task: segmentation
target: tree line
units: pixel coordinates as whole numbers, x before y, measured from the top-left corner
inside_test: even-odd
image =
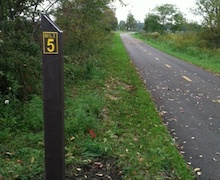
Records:
[[[149,13],[146,16],[143,24],[137,21],[134,17],[131,12],[129,12],[126,21],[120,21],[118,29],[131,31],[142,30],[146,31],[148,33],[156,32],[162,34],[172,32],[170,33],[181,32],[196,32],[203,41],[205,46],[212,48],[220,48],[220,1],[216,0],[195,0],[195,7],[192,11],[195,16],[200,16],[202,20],[201,22],[191,21],[187,20],[184,15],[175,5],[169,4],[158,5]]]

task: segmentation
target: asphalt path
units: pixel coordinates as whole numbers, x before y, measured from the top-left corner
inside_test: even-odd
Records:
[[[180,151],[183,155],[188,163],[195,171],[198,176],[198,179],[205,180],[220,180],[220,77],[191,64],[178,59],[162,52],[146,44],[139,40],[132,38],[129,34],[125,33],[120,35],[130,57],[137,69],[148,90],[150,91],[160,113],[163,118],[165,124],[168,128],[178,146]]]

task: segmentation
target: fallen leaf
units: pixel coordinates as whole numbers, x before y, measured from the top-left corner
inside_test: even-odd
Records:
[[[21,160],[17,160],[17,163],[22,163],[22,161]]]
[[[35,157],[32,157],[31,159],[31,163],[34,163],[35,159]]]
[[[75,139],[75,137],[73,135],[69,140],[71,141]]]
[[[107,138],[104,138],[103,141],[105,144],[107,142]]]
[[[143,162],[144,159],[142,158],[138,158],[138,160],[140,163]]]
[[[92,129],[89,129],[89,133],[92,138],[92,139],[96,138],[96,135]]]
[[[182,150],[183,150],[184,146],[179,146],[179,149]]]
[[[44,146],[44,142],[40,142],[42,141],[38,142],[39,147],[40,146]]]
[[[215,158],[213,158],[213,161],[217,162],[217,159]]]
[[[97,165],[99,166],[103,163],[99,162],[95,162],[94,165]]]
[[[134,137],[133,139],[136,143],[138,140],[138,138]]]
[[[200,172],[197,172],[197,175],[200,176],[202,175],[202,172],[198,171]]]
[[[65,153],[65,157],[72,157],[74,155],[70,152],[69,151],[66,155]]]
[[[96,175],[100,177],[103,177],[103,174],[97,173]]]
[[[168,119],[168,121],[171,121],[178,122],[177,119],[178,118],[170,118],[172,119]]]
[[[18,179],[20,175],[18,174],[12,177],[15,179]]]
[[[7,152],[5,152],[6,155],[11,156],[13,155],[13,153]]]
[[[184,113],[185,112],[184,108],[180,107],[179,108],[181,113]]]
[[[99,166],[97,167],[102,168],[104,165],[100,162],[95,162],[94,165]]]
[[[196,168],[195,167],[194,172],[197,172],[201,170],[200,168]]]
[[[79,171],[83,170],[80,168],[75,169],[78,171]]]

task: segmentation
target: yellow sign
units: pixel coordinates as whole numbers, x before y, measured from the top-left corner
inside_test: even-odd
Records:
[[[58,33],[56,32],[43,32],[43,54],[58,54]]]

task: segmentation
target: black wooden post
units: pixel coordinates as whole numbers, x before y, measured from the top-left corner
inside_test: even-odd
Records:
[[[42,14],[41,19],[42,32],[43,40],[43,53],[42,57],[43,71],[43,91],[44,113],[44,131],[45,153],[45,180],[64,180],[65,176],[65,171],[64,138],[64,98],[63,65],[63,34],[61,30],[53,22],[46,14]]]

